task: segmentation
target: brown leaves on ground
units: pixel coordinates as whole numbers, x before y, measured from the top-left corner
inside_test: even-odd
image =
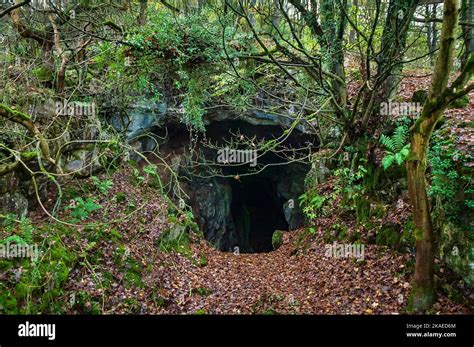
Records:
[[[323,222],[315,234],[305,234],[305,247],[300,247],[304,230],[285,232],[283,245],[277,251],[254,254],[236,254],[217,251],[205,240],[196,240],[185,254],[160,251],[158,238],[169,227],[166,218],[167,206],[154,190],[144,184],[136,186],[130,184],[130,174],[121,170],[113,176],[114,185],[107,198],[103,197],[100,202],[103,207],[93,218],[97,221],[123,219],[107,226],[106,231],[116,230],[121,236],[119,243],[103,240],[89,250],[86,257],[72,269],[64,291],[64,298],[67,303],[78,292],[88,293],[89,297],[83,307],[71,306],[68,313],[82,313],[87,311],[93,303],[100,306],[100,312],[108,314],[138,313],[145,314],[191,314],[196,313],[219,314],[395,314],[404,312],[410,288],[412,270],[407,265],[412,255],[395,252],[385,247],[365,244],[364,260],[359,262],[352,258],[334,258],[325,256],[326,246],[322,236],[325,227]],[[436,306],[436,312],[447,313],[467,313],[469,309],[449,300],[440,293],[439,302]],[[90,231],[79,229],[77,235],[66,240],[72,248],[88,249]],[[130,271],[137,266],[141,282],[130,283]],[[125,194],[125,200],[119,203],[113,198],[119,193]],[[132,213],[126,208],[130,203],[136,207],[147,204]]]
[[[410,289],[411,274],[407,272],[405,267],[410,255],[396,253],[384,247],[369,245],[365,247],[364,260],[359,262],[352,258],[330,258],[325,256],[326,247],[321,236],[315,236],[309,248],[302,254],[294,255],[294,239],[300,231],[286,233],[284,243],[278,250],[269,253],[249,254],[224,253],[213,249],[204,241],[192,247],[196,258],[205,254],[208,264],[202,268],[182,256],[175,257],[173,267],[160,269],[150,276],[157,278],[156,284],[161,287],[170,305],[153,313],[188,313],[203,312],[211,314],[261,314],[268,313],[291,314],[396,314],[404,311]],[[449,301],[441,295],[439,311],[445,313],[467,313],[468,309]]]

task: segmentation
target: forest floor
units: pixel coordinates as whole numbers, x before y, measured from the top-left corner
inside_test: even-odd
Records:
[[[100,306],[100,313],[111,314],[137,313],[142,314],[396,314],[404,313],[408,300],[413,270],[414,256],[408,252],[398,252],[384,246],[366,244],[362,262],[352,258],[326,257],[326,243],[323,238],[324,220],[312,234],[303,229],[284,233],[283,244],[276,250],[268,253],[236,254],[218,251],[197,234],[193,234],[192,240],[178,251],[161,251],[159,244],[160,235],[170,227],[167,204],[157,195],[155,190],[146,184],[133,185],[130,170],[119,170],[112,176],[113,188],[99,202],[103,208],[91,215],[89,222],[108,221],[99,239],[93,228],[76,228],[74,237],[69,231],[60,237],[73,253],[84,254],[72,267],[63,289],[62,301],[69,303],[74,295],[76,303],[67,308],[67,313],[88,313],[92,305]],[[461,304],[449,299],[446,292],[440,289],[432,313],[470,313],[469,303]],[[39,212],[34,218],[36,225],[44,223],[46,217]],[[78,292],[87,299],[79,307],[77,303]],[[132,214],[126,214],[130,204],[139,209]],[[440,264],[439,272],[446,276],[448,271]],[[116,202],[119,195],[126,197],[120,202]]]
[[[204,239],[196,237],[180,252],[163,252],[157,244],[161,234],[170,227],[167,203],[145,182],[130,184],[135,179],[130,169],[117,171],[110,179],[114,182],[112,189],[98,201],[102,208],[91,215],[88,221],[98,221],[106,224],[105,236],[101,238],[93,237],[89,228],[76,228],[77,236],[65,235],[60,236],[65,245],[82,256],[71,268],[62,295],[63,300],[72,304],[65,310],[69,313],[84,313],[93,305],[100,306],[100,312],[108,314],[133,313],[156,314],[240,314],[397,314],[404,313],[407,305],[413,271],[414,255],[409,252],[397,252],[386,247],[370,244],[365,245],[363,262],[350,258],[325,257],[326,246],[323,236],[324,222],[311,235],[304,229],[285,233],[281,247],[269,253],[245,254],[224,253],[216,250]],[[460,151],[470,152],[474,142],[473,129],[465,124],[473,122],[474,94],[470,94],[471,106],[460,110],[447,110],[447,118],[455,124],[449,129],[457,134]],[[472,303],[458,303],[447,297],[449,293],[440,289],[432,313],[470,313],[474,294],[468,292],[466,299]],[[414,90],[428,84],[429,78],[403,80],[400,96],[408,100]],[[30,216],[34,223],[48,227],[47,217],[39,210]],[[87,293],[85,302],[78,306],[77,301],[71,298],[80,292]],[[438,275],[450,272],[438,262]],[[89,192],[88,196],[97,196],[98,192]],[[82,181],[77,183],[77,187],[85,185]]]
[[[410,289],[411,271],[407,265],[411,256],[398,253],[373,245],[366,246],[364,260],[360,262],[350,258],[330,258],[325,256],[325,244],[321,237],[314,238],[303,253],[296,254],[293,242],[302,231],[286,233],[284,244],[277,250],[269,253],[249,254],[235,254],[216,251],[204,242],[192,247],[195,254],[205,254],[208,263],[205,267],[195,266],[183,259],[176,258],[174,270],[163,269],[157,273],[160,284],[167,293],[179,300],[165,310],[173,313],[192,312],[250,314],[396,314],[404,311]],[[469,313],[468,307],[457,304],[446,298],[443,293],[438,293],[438,302],[433,309],[433,313]]]

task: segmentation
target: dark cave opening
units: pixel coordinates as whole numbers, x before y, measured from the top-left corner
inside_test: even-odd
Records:
[[[289,231],[304,226],[304,216],[298,204],[298,198],[304,191],[305,178],[310,168],[307,163],[289,161],[277,153],[269,152],[258,156],[258,166],[254,167],[246,162],[242,165],[219,164],[221,175],[203,175],[206,171],[206,164],[194,167],[192,171],[186,171],[187,180],[184,184],[195,219],[208,241],[217,249],[234,253],[238,247],[239,253],[252,253],[269,252],[273,250],[272,235],[277,230]],[[270,140],[280,137],[286,130],[279,125],[255,125],[237,120],[213,122],[207,125],[205,133],[199,135],[200,153],[208,162],[221,163],[218,159],[218,149],[225,148],[228,142],[243,135],[248,138]],[[164,153],[171,153],[175,157],[183,154],[189,143],[189,134],[183,127],[179,132],[176,129],[169,134],[170,141],[159,148]],[[318,146],[316,138],[295,130],[287,136],[282,146],[290,150]],[[203,145],[205,139],[216,145],[212,148]],[[236,147],[245,150],[245,146]]]
[[[282,208],[284,201],[277,197],[275,184],[265,178],[257,176],[247,176],[238,181],[232,182],[232,201],[231,208],[232,218],[234,222],[235,231],[239,239],[238,247],[241,253],[245,253],[268,252],[273,250],[272,243],[272,235],[275,230],[288,230],[288,224],[285,219]]]

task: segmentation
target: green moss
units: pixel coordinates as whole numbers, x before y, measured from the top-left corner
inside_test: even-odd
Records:
[[[129,288],[133,287],[142,288],[144,287],[144,283],[142,279],[142,274],[143,266],[138,262],[134,258],[128,257],[126,261],[124,266],[126,270],[124,277],[125,285]]]
[[[144,286],[144,284],[141,275],[135,272],[131,271],[130,271],[126,273],[124,277],[125,284],[127,288],[137,287],[138,288],[143,288]]]
[[[200,309],[196,311],[192,314],[197,315],[206,315],[207,313],[208,312],[204,309]]]
[[[400,245],[409,247],[414,246],[416,241],[413,230],[414,230],[414,225],[412,219],[408,219],[404,224],[403,229],[403,231],[400,238]]]
[[[423,312],[427,310],[435,303],[436,299],[436,293],[434,289],[429,289],[418,287],[413,281],[411,291],[408,299],[407,310],[409,312],[415,312],[419,313]]]
[[[362,222],[368,219],[368,218],[370,214],[370,201],[358,195],[354,200],[356,213],[358,222]]]
[[[278,249],[283,243],[283,231],[279,230],[275,230],[272,236],[272,245],[274,250]]]
[[[452,102],[449,106],[449,108],[454,108],[458,109],[467,107],[468,106],[470,102],[469,97],[468,95],[464,95],[463,97],[459,98]]]
[[[161,250],[167,252],[175,251],[182,254],[189,255],[190,253],[190,238],[185,225],[179,224],[174,224],[172,227],[163,233],[159,240],[159,245]]]
[[[43,66],[41,66],[36,68],[35,67],[32,71],[32,74],[41,82],[46,82],[53,81],[54,79],[53,72],[49,69]]]
[[[30,121],[32,120],[30,116],[17,110],[15,110],[5,105],[1,104],[0,105],[0,110],[4,110],[0,113],[5,113],[5,115],[7,119],[25,121]]]
[[[212,294],[212,290],[209,288],[203,287],[200,287],[192,289],[192,293],[198,294],[202,296],[208,296]]]
[[[126,197],[125,193],[121,192],[120,192],[116,194],[115,198],[117,203],[122,203],[126,201]]]
[[[278,313],[277,311],[272,308],[270,308],[266,310],[261,314],[266,315],[277,315]]]
[[[14,295],[11,294],[4,286],[0,284],[0,313],[3,314],[18,314],[18,309],[17,300]]]
[[[415,91],[412,97],[411,101],[417,103],[423,104],[426,100],[428,96],[428,91],[426,90],[419,90]]]
[[[466,304],[467,302],[466,298],[463,295],[463,294],[452,286],[446,283],[444,283],[441,287],[441,288],[448,298],[458,303],[462,304]]]
[[[348,236],[348,228],[347,226],[343,224],[336,223],[332,225],[331,228],[333,231],[332,236],[333,234],[333,238],[330,240],[331,242],[335,240],[341,241],[345,240]]]
[[[199,263],[198,263],[200,267],[204,267],[207,266],[208,262],[205,254],[203,252],[200,256],[199,261]]]
[[[474,261],[474,242],[472,229],[460,227],[450,222],[445,222],[441,227],[439,242],[439,249],[441,257],[444,259],[448,267],[462,277],[468,286],[474,287],[474,271],[472,271],[471,265]]]
[[[13,267],[13,262],[10,260],[0,260],[0,271],[5,273],[7,271],[11,268]]]
[[[400,239],[400,234],[398,231],[391,227],[385,227],[377,232],[376,239],[376,243],[379,245],[383,245],[392,247],[396,247],[399,243]]]

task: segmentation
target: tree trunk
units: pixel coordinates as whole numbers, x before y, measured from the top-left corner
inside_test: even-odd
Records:
[[[381,52],[377,75],[383,79],[380,88],[381,94],[386,98],[392,100],[397,93],[400,82],[403,65],[399,64],[403,59],[406,49],[406,43],[409,27],[420,0],[392,0],[389,4],[388,11],[381,40]],[[378,104],[375,108],[378,109]]]
[[[450,101],[450,96],[468,81],[472,72],[463,70],[451,87],[447,87],[453,65],[455,45],[455,29],[458,22],[459,0],[444,0],[444,7],[443,24],[439,51],[436,62],[428,98],[423,107],[422,112],[412,129],[411,144],[411,151],[406,163],[409,194],[413,210],[414,231],[416,239],[416,258],[414,280],[412,284],[412,290],[409,301],[409,310],[416,311],[423,311],[431,307],[435,300],[434,265],[434,258],[436,245],[431,218],[425,175],[426,163],[426,154],[431,136],[436,125]]]
[[[409,195],[412,203],[416,242],[416,253],[415,274],[410,305],[412,309],[416,311],[424,309],[431,306],[435,301],[434,278],[434,269],[435,239],[430,212],[430,205],[428,197],[425,177],[426,161],[426,153],[428,149],[429,139],[436,123],[437,119],[428,118],[419,123],[416,127],[412,135],[411,148],[411,159],[407,161],[407,176]]]
[[[147,1],[148,0],[140,0],[139,5],[139,14],[137,19],[137,23],[140,27],[141,26],[145,25],[147,21],[147,17],[146,13],[148,4]]]
[[[464,67],[470,55],[474,50],[474,31],[472,26],[463,26],[463,32],[464,50],[463,54],[461,58],[461,66]],[[463,0],[461,12],[462,22],[472,23],[474,20],[474,0]]]

